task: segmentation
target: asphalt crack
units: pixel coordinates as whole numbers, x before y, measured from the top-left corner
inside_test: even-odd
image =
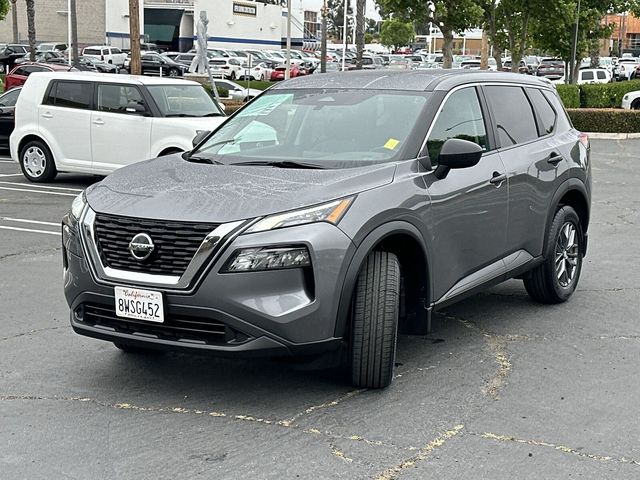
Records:
[[[62,247],[57,247],[55,248],[51,248],[35,250],[29,250],[21,252],[11,253],[3,255],[0,255],[0,261],[11,258],[29,255],[41,255],[39,254],[58,252],[62,250]]]
[[[604,462],[615,462],[625,464],[640,465],[640,462],[626,457],[618,457],[596,454],[586,453],[578,450],[578,449],[548,442],[536,440],[531,440],[523,439],[511,436],[500,435],[489,432],[485,432],[481,434],[469,433],[473,435],[478,435],[482,438],[507,443],[516,443],[553,449],[562,453],[572,455],[583,458]]]
[[[388,469],[376,476],[376,480],[395,480],[403,471],[416,465],[416,463],[426,460],[433,451],[444,445],[447,441],[456,436],[464,429],[464,425],[457,425],[452,428],[444,432],[431,441],[412,456],[404,460],[398,465]]]
[[[327,402],[317,405],[311,406],[300,412],[294,415],[294,416],[287,420],[281,421],[285,424],[293,424],[294,422],[302,417],[310,414],[317,410],[325,409],[330,408],[339,404],[367,390],[368,389],[356,389],[345,394],[331,401]]]
[[[53,327],[46,327],[37,329],[33,329],[26,332],[22,332],[14,335],[4,337],[0,337],[0,341],[4,341],[31,335],[47,331],[58,330],[56,329],[67,328],[67,325],[60,325]]]

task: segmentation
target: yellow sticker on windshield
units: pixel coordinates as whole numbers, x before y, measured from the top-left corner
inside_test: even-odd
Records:
[[[401,141],[391,138],[384,144],[384,148],[391,149],[389,150],[394,150],[400,142]]]

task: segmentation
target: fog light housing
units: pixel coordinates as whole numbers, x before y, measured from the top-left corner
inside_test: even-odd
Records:
[[[253,248],[237,250],[222,270],[223,273],[240,272],[250,272],[295,268],[301,268],[311,266],[310,254],[307,248],[303,246],[297,247],[271,247]]]

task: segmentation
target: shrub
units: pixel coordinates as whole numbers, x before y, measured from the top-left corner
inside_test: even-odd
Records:
[[[588,84],[580,86],[580,106],[583,108],[621,108],[622,99],[626,93],[633,91],[640,90],[640,80],[627,81],[604,84]]]
[[[566,108],[580,108],[580,88],[576,85],[562,84],[557,86],[557,91],[563,103]]]
[[[640,111],[616,109],[593,109],[582,108],[578,109],[569,109],[568,113],[576,129],[583,132],[614,133],[640,133]]]

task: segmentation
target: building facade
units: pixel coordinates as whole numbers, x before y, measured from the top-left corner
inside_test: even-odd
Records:
[[[602,21],[604,25],[611,25],[614,27],[610,38],[601,41],[600,56],[610,56],[616,54],[619,56],[625,53],[632,53],[636,56],[640,55],[640,19],[630,14],[615,14],[607,15]]]

